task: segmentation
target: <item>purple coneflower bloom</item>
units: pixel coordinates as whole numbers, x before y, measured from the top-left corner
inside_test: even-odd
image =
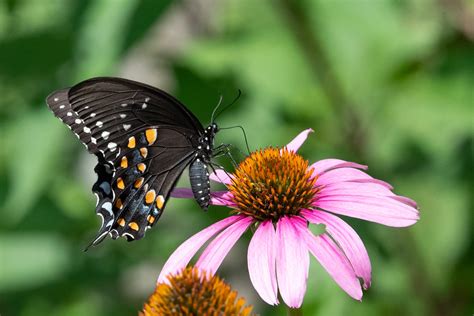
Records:
[[[419,218],[416,203],[411,199],[393,194],[391,185],[376,179],[363,172],[368,167],[354,163],[336,159],[325,159],[311,165],[296,152],[312,130],[308,129],[301,133],[283,149],[269,148],[254,152],[241,163],[231,176],[219,169],[211,178],[227,185],[228,191],[214,192],[212,200],[213,204],[229,206],[235,214],[212,225],[191,237],[175,250],[162,269],[158,282],[166,282],[166,275],[175,273],[183,269],[206,242],[215,237],[207,246],[195,266],[214,274],[230,250],[246,230],[253,224],[255,231],[248,248],[248,268],[251,282],[262,299],[270,305],[278,304],[278,291],[288,307],[297,308],[301,306],[306,290],[309,265],[309,252],[315,257],[339,286],[352,297],[358,300],[362,299],[361,279],[363,288],[367,289],[371,282],[371,265],[366,248],[357,233],[344,221],[333,214],[344,215],[395,227],[405,227],[414,224]],[[325,225],[325,232],[315,236],[308,228],[308,223]],[[174,197],[192,197],[191,191],[187,189],[176,189]]]

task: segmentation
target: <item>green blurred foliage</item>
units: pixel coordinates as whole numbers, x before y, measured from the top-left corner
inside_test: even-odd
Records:
[[[43,99],[51,91],[97,75],[120,75],[133,54],[151,56],[156,65],[166,65],[172,92],[206,123],[221,93],[227,104],[241,88],[244,96],[218,120],[221,126],[244,125],[252,149],[286,143],[302,129],[312,127],[315,131],[300,152],[311,161],[332,157],[368,164],[372,175],[394,184],[396,193],[414,198],[421,207],[421,221],[411,228],[398,229],[347,219],[363,237],[373,264],[373,286],[365,293],[363,303],[348,298],[313,259],[303,311],[307,315],[466,315],[474,311],[473,281],[473,204],[474,50],[471,18],[463,24],[458,10],[472,14],[474,6],[468,2],[416,0],[258,1],[245,0],[199,1],[200,6],[191,1],[113,0],[66,1],[0,0],[0,256],[0,314],[5,315],[134,315],[152,290],[161,265],[182,240],[228,213],[225,209],[213,208],[204,215],[193,201],[172,200],[159,224],[140,242],[108,241],[86,253],[82,252],[100,223],[94,214],[94,198],[89,190],[94,181],[93,160],[64,126],[48,112]],[[262,315],[286,314],[284,307],[271,308],[262,303],[250,285],[244,264],[249,233],[224,262],[219,273],[241,291]],[[170,51],[159,37],[178,11],[194,32],[172,27],[171,43],[185,48]],[[221,132],[217,141],[234,143],[244,151],[243,136],[237,130]],[[166,75],[151,67],[146,76],[159,78]],[[184,175],[180,185],[189,185]],[[141,80],[137,70],[134,79]]]

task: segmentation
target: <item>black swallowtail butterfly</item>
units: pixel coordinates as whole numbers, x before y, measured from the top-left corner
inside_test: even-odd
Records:
[[[205,129],[199,121],[182,103],[162,90],[141,83],[119,78],[109,78],[105,77],[86,80],[72,87],[54,92],[47,99],[47,104],[56,116],[68,126],[92,154],[98,156],[98,163],[95,168],[98,178],[92,189],[97,198],[96,213],[102,217],[102,225],[91,245],[97,245],[109,234],[114,240],[123,235],[130,241],[142,238],[147,230],[154,225],[162,213],[172,190],[185,168],[190,165],[190,180],[195,199],[203,209],[207,209],[210,199],[209,167],[211,157],[224,147],[213,148],[214,137],[219,127],[213,122]]]

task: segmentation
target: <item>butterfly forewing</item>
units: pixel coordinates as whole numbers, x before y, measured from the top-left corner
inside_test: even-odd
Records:
[[[98,234],[92,244],[98,244],[108,233],[114,238],[124,235],[128,240],[140,239],[148,228],[154,224],[161,214],[171,191],[180,175],[193,159],[203,127],[190,111],[171,96],[160,90],[140,83],[118,78],[95,78],[83,82],[71,88],[57,91],[47,98],[48,105],[56,116],[62,120],[76,135],[92,154],[97,155],[99,161],[95,169],[98,179],[92,188],[98,199],[96,213],[102,217],[103,222]]]
[[[173,126],[187,132],[190,136],[202,132],[203,128],[195,116],[173,97],[160,90],[147,85],[123,79],[113,78],[95,78],[83,82],[69,89],[59,91],[49,96],[47,102],[54,114],[66,123],[87,147],[90,152],[96,154],[100,151],[107,158],[117,155],[117,143],[145,126]]]

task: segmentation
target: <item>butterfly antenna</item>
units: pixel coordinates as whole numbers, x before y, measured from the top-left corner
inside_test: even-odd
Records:
[[[223,96],[221,95],[220,95],[218,103],[214,109],[211,116],[211,124],[214,123],[214,116],[217,110],[220,106],[223,100]]]
[[[235,104],[238,99],[239,99],[242,94],[241,90],[239,89],[238,88],[238,93],[237,95],[231,103],[223,108],[215,117],[216,118],[226,110],[234,104]]]
[[[221,130],[236,128],[238,128],[242,131],[245,141],[247,150],[249,155],[250,155],[250,151],[248,143],[248,139],[247,138],[246,133],[243,127],[239,125],[237,125],[235,126],[228,127],[222,128],[218,128]]]

